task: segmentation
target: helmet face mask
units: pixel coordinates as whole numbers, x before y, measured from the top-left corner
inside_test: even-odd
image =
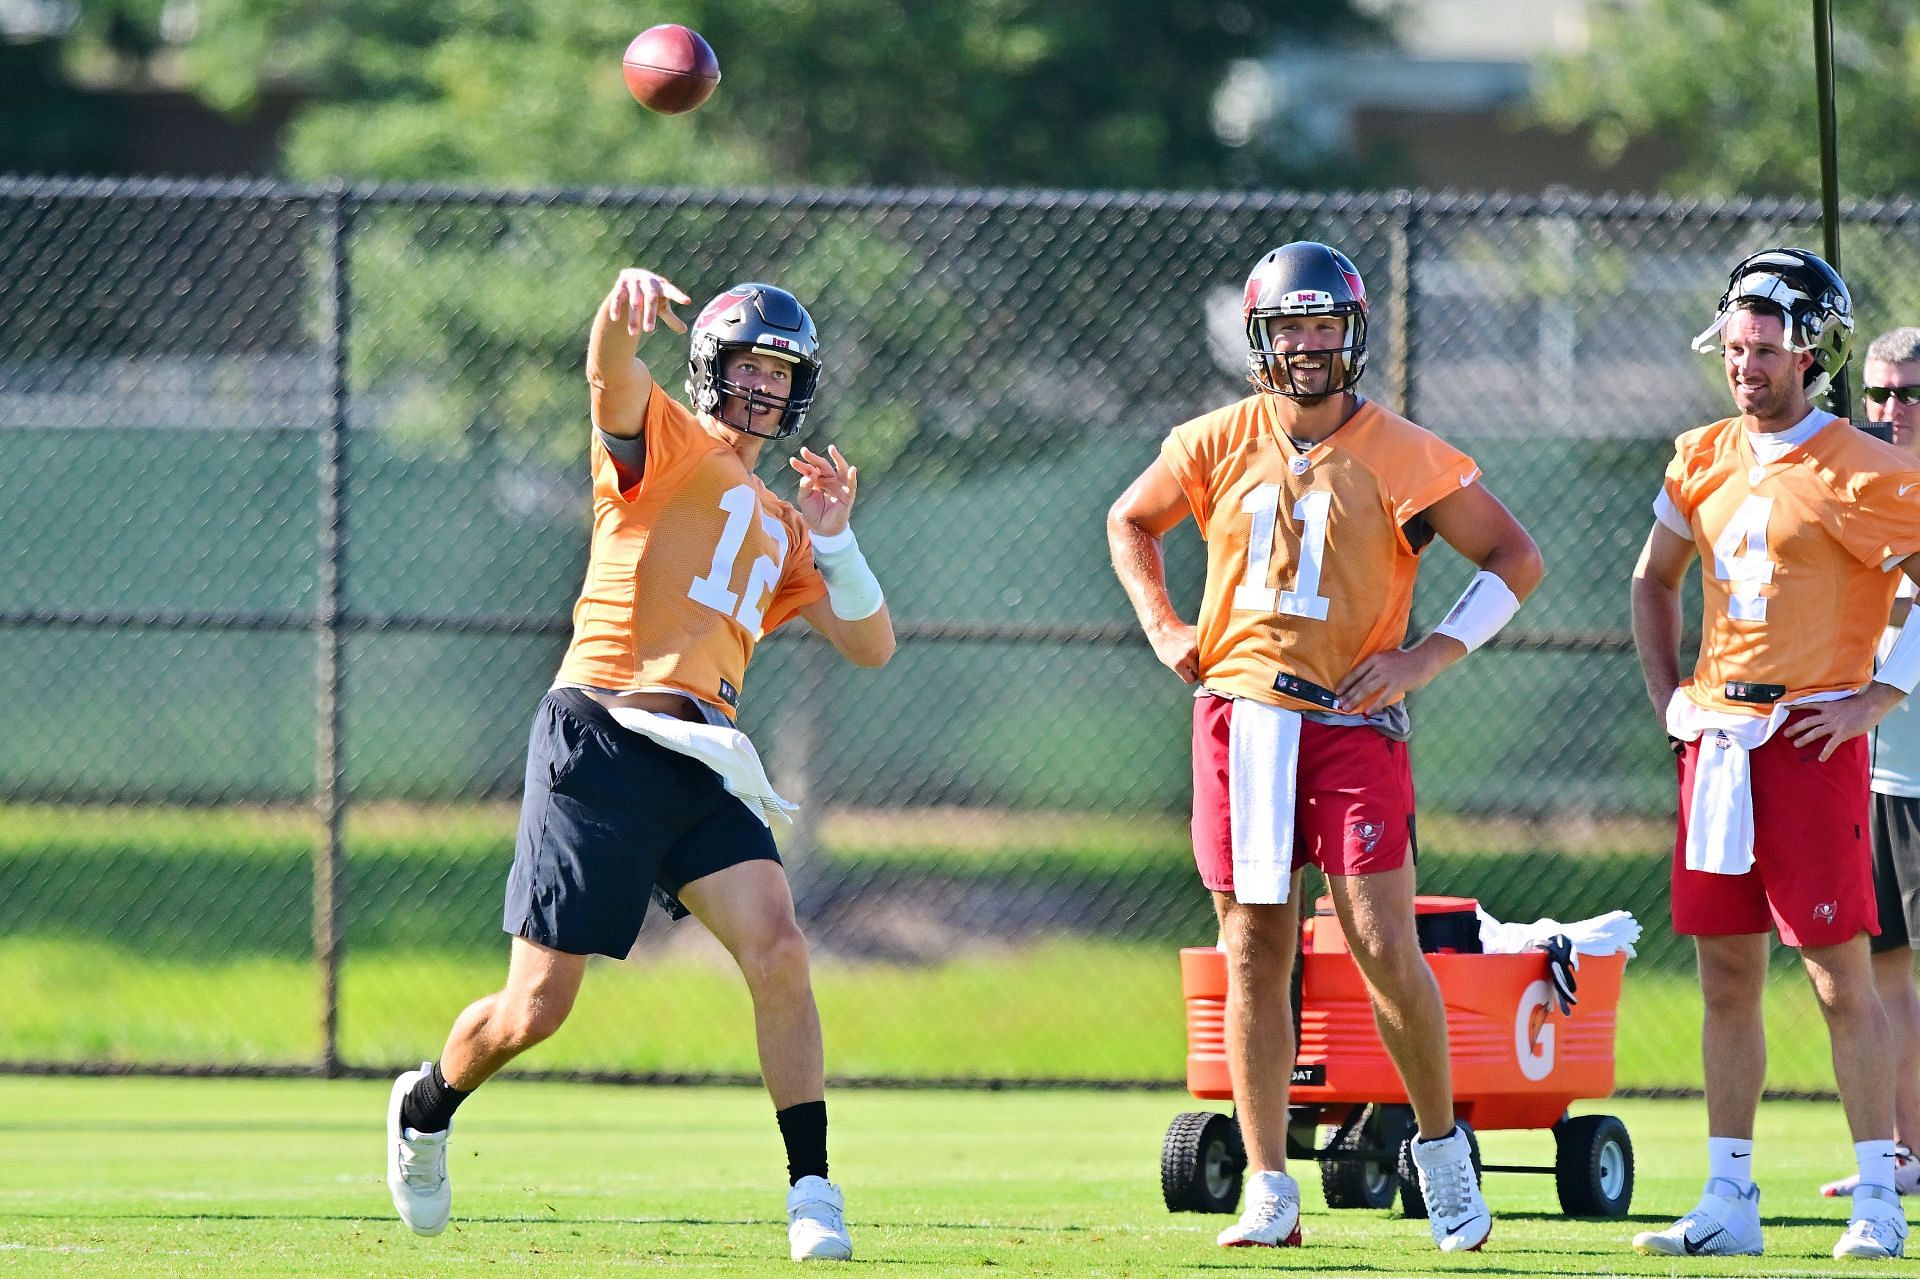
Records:
[[[741,433],[767,439],[783,439],[798,432],[813,402],[821,367],[816,330],[807,310],[789,292],[760,282],[734,286],[707,303],[691,327],[687,392],[694,409]],[[749,352],[787,362],[791,367],[790,389],[785,398],[731,381],[723,375],[728,356],[736,352]],[[781,407],[780,417],[772,433],[728,422],[721,411],[728,398],[737,399],[752,409]]]
[[[1351,391],[1363,375],[1366,357],[1368,306],[1364,283],[1352,262],[1338,251],[1318,242],[1300,241],[1281,246],[1267,253],[1251,271],[1244,290],[1243,313],[1248,344],[1249,379],[1262,391],[1298,400],[1314,400]],[[1284,317],[1344,316],[1345,330],[1342,346],[1324,350],[1276,349],[1274,322]],[[1342,366],[1323,389],[1309,391],[1296,384],[1291,361],[1303,358],[1333,358]]]
[[[1735,266],[1718,303],[1714,322],[1693,340],[1692,349],[1703,352],[1712,351],[1740,302],[1763,302],[1785,314],[1784,345],[1790,351],[1814,356],[1802,379],[1807,396],[1821,395],[1845,366],[1854,331],[1851,296],[1844,281],[1823,258],[1798,248],[1773,248],[1750,256]]]

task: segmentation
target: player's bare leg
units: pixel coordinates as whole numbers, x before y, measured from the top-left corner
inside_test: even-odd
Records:
[[[787,1196],[790,1254],[795,1260],[843,1260],[851,1258],[851,1243],[844,1219],[844,1197],[825,1175],[824,1069],[821,1028],[811,984],[808,947],[795,918],[790,888],[781,864],[758,858],[733,865],[682,886],[677,896],[727,949],[741,969],[754,1006],[757,1041],[763,1079],[783,1126],[795,1179]],[[819,1172],[801,1174],[786,1117],[817,1111],[817,1146],[813,1148]]]
[[[1411,862],[1389,872],[1328,877],[1329,891],[1349,946],[1372,995],[1376,1023],[1383,1043],[1401,1073],[1423,1138],[1443,1138],[1454,1126],[1445,1007],[1436,981],[1419,948],[1413,907],[1415,871]]]
[[[445,1229],[452,1203],[446,1149],[454,1105],[514,1057],[557,1031],[571,1009],[585,969],[586,957],[561,952],[514,937],[506,988],[471,1004],[457,1017],[439,1063],[424,1062],[419,1070],[401,1073],[390,1092],[387,1120],[389,1191],[399,1217],[417,1234],[433,1236]]]
[[[512,941],[508,981],[502,990],[470,1004],[457,1018],[444,1046],[439,1065],[449,1085],[470,1093],[517,1056],[555,1034],[570,1014],[584,976],[588,957],[559,951],[516,936]]]
[[[1329,875],[1329,888],[1350,950],[1369,988],[1378,1031],[1407,1088],[1419,1131],[1412,1150],[1429,1210],[1429,1224],[1436,1243],[1444,1252],[1478,1250],[1489,1236],[1492,1223],[1473,1170],[1469,1143],[1454,1123],[1445,1007],[1435,978],[1419,948],[1414,909],[1414,867],[1411,861],[1393,870],[1362,875]]]
[[[1291,1001],[1291,981],[1298,943],[1301,876],[1295,872],[1287,904],[1245,905],[1229,893],[1213,893],[1228,973],[1228,987],[1224,1010],[1224,1048],[1234,1092],[1235,1113],[1249,1160],[1246,1209],[1240,1220],[1217,1236],[1222,1246],[1286,1246],[1299,1243],[1299,1193],[1297,1183],[1285,1172],[1289,1093],[1295,1054]]]
[[[1867,938],[1863,935],[1838,945],[1803,949],[1801,955],[1828,1026],[1837,1085],[1854,1141],[1890,1139],[1894,1128],[1894,1087],[1888,1067],[1890,1042],[1886,1017],[1872,979]]]
[[[1741,934],[1725,936],[1702,936],[1695,939],[1703,1008],[1701,1037],[1709,1136],[1751,1140],[1765,1077],[1767,1054],[1762,1006],[1769,940],[1767,934]]]
[[[1235,1108],[1251,1168],[1258,1170],[1285,1170],[1286,1164],[1285,1136],[1291,1075],[1295,1054],[1290,993],[1299,929],[1298,891],[1301,878],[1296,874],[1290,903],[1279,905],[1247,905],[1227,893],[1214,893],[1229,978],[1224,1010],[1224,1045],[1235,1093]]]
[[[752,860],[731,866],[684,885],[678,895],[683,903],[727,949],[741,969],[752,999],[763,1080],[777,1110],[825,1097],[821,1028],[811,985],[807,943],[796,922],[790,888],[781,864],[768,860]]]
[[[1920,991],[1915,991],[1912,949],[1903,944],[1896,949],[1872,953],[1871,961],[1874,983],[1887,1018],[1890,1038],[1889,1068],[1893,1076],[1896,1139],[1898,1143],[1895,1189],[1902,1196],[1920,1195],[1920,1159],[1913,1154],[1915,1142],[1920,1140]],[[1856,1173],[1822,1185],[1821,1194],[1830,1197],[1850,1195],[1860,1181]]]

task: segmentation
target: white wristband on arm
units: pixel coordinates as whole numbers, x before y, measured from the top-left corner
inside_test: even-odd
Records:
[[[851,525],[838,534],[813,536],[812,543],[816,564],[826,584],[830,606],[836,617],[846,621],[860,621],[875,614],[884,605],[884,596],[880,585],[860,550]]]
[[[1519,609],[1519,600],[1501,577],[1489,571],[1481,570],[1466,587],[1461,597],[1434,631],[1458,640],[1471,652],[1480,647],[1506,624]]]
[[[1908,622],[1900,627],[1898,636],[1873,676],[1873,681],[1889,685],[1909,694],[1920,684],[1920,623],[1910,614]]]

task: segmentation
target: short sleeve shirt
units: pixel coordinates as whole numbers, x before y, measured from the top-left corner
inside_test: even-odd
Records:
[[[661,688],[682,692],[732,713],[737,707],[748,663],[758,640],[825,595],[825,585],[814,563],[810,536],[795,507],[771,493],[727,445],[704,431],[696,417],[655,385],[645,411],[643,472],[635,477],[610,455],[596,433],[592,444],[593,528],[588,569],[573,615],[573,636],[559,672],[558,681],[614,689]]]
[[[1410,421],[1367,401],[1330,437],[1302,451],[1281,431],[1270,395],[1255,395],[1177,426],[1162,445],[1162,457],[1180,484],[1207,546],[1207,580],[1197,626],[1201,682],[1210,689],[1296,709],[1319,709],[1275,691],[1273,681],[1281,671],[1333,689],[1358,662],[1405,641],[1422,537],[1416,517],[1441,498],[1473,482],[1480,472],[1471,458]]]
[[[1729,418],[1681,435],[1663,481],[1666,498],[1690,530],[1702,560],[1703,634],[1696,669],[1682,688],[1702,708],[1739,714],[1765,714],[1766,708],[1726,699],[1727,681],[1784,685],[1786,700],[1856,689],[1870,680],[1876,644],[1886,623],[1899,576],[1887,568],[1920,549],[1920,468],[1915,458],[1836,419],[1772,463],[1756,459],[1739,418]]]

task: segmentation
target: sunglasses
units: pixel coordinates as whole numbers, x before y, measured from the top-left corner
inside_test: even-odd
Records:
[[[1884,404],[1891,398],[1904,405],[1912,406],[1920,403],[1920,384],[1896,387],[1883,387],[1867,386],[1863,388],[1864,396],[1874,404]]]

